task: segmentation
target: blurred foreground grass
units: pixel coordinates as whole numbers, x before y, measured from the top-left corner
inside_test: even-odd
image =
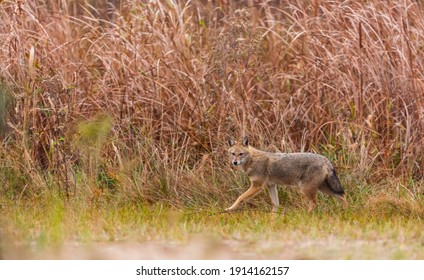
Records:
[[[163,204],[145,206],[135,203],[121,203],[117,201],[94,201],[89,203],[73,200],[67,203],[53,195],[48,195],[35,201],[1,202],[2,214],[0,221],[0,258],[5,259],[173,259],[220,259],[235,258],[260,259],[424,259],[424,226],[421,208],[414,208],[414,202],[422,206],[423,200],[421,196],[407,203],[407,199],[399,198],[396,203],[380,196],[378,201],[367,195],[358,194],[350,197],[351,206],[346,210],[331,200],[320,196],[320,206],[310,214],[300,205],[288,205],[277,214],[270,213],[264,205],[245,205],[240,211],[233,213],[220,213],[222,205],[196,209],[176,209]]]

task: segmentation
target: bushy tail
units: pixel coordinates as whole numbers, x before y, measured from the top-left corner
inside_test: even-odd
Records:
[[[334,194],[342,196],[343,194],[344,196],[344,190],[341,185],[339,178],[338,178],[335,170],[333,169],[332,169],[326,180],[328,186]]]

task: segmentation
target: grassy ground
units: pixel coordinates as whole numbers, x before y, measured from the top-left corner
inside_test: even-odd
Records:
[[[158,204],[146,206],[141,203],[121,203],[117,201],[94,201],[90,203],[74,200],[67,203],[53,195],[47,195],[36,202],[30,201],[21,201],[17,203],[2,200],[1,237],[0,257],[6,259],[58,258],[71,259],[132,259],[136,258],[157,259],[190,259],[221,258],[272,259],[278,258],[299,259],[424,259],[424,216],[422,212],[423,197],[412,198],[400,193],[397,200],[391,200],[392,195],[386,197],[382,194],[372,193],[368,194],[354,194],[349,197],[351,206],[346,210],[331,199],[320,196],[320,206],[309,214],[301,204],[295,205],[286,200],[286,207],[276,214],[269,213],[269,206],[262,204],[261,197],[253,201],[253,205],[246,205],[239,211],[232,213],[220,213],[224,206],[214,207],[176,209],[165,204]],[[293,191],[287,191],[290,197],[295,200],[298,194]]]
[[[421,1],[405,0],[377,1],[284,0],[278,1],[165,1],[114,0],[26,1],[0,0],[0,174],[0,258],[7,258],[358,258],[423,259],[424,175],[424,82],[424,7]],[[292,152],[307,151],[325,155],[335,164],[351,205],[346,211],[332,200],[321,196],[320,207],[308,214],[301,196],[295,191],[280,192],[280,199],[286,208],[277,215],[270,214],[267,194],[260,195],[238,213],[218,214],[246,189],[247,177],[229,169],[226,152],[228,137],[239,139],[246,135],[254,147],[270,151]]]

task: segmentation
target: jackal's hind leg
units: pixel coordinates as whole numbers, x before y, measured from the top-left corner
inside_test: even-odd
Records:
[[[271,200],[272,206],[273,204],[273,207],[272,211],[277,213],[279,205],[279,201],[277,187],[276,185],[268,185],[268,189]]]
[[[250,188],[244,193],[238,197],[238,198],[231,207],[230,207],[224,210],[227,211],[232,211],[238,208],[239,204],[244,201],[248,200],[250,198],[255,195],[263,189],[263,185],[261,184],[257,184],[252,182],[252,184]]]
[[[309,201],[308,213],[309,212],[311,212],[315,207],[317,203],[317,198],[316,200],[317,192],[316,188],[303,188],[303,192],[304,192]]]

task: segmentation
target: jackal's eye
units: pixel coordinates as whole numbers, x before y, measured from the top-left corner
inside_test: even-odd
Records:
[[[245,154],[243,153],[239,153],[239,156],[243,156]]]
[[[230,154],[233,156],[237,155],[233,152]]]

